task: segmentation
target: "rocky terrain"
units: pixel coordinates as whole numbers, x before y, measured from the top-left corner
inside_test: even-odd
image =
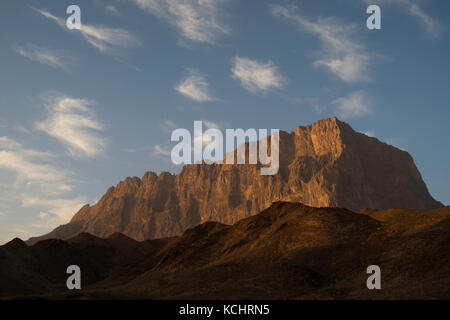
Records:
[[[277,202],[259,214],[241,220],[232,226],[214,222],[207,222],[188,230],[176,237],[138,242],[118,233],[103,239],[84,233],[68,240],[47,239],[29,246],[17,238],[0,248],[0,297],[6,298],[75,299],[134,299],[138,298],[159,299],[450,299],[450,207],[428,210],[391,209],[378,211],[373,209],[356,212],[340,208],[313,208],[299,203]],[[69,264],[78,264],[82,271],[82,290],[69,291],[65,287],[66,269]],[[366,289],[366,267],[374,264],[380,266],[382,290],[370,290]]]
[[[236,165],[204,164],[186,165],[177,176],[163,171],[159,176],[150,171],[141,178],[128,178],[108,190],[98,203],[92,206],[85,205],[68,224],[60,226],[47,235],[29,239],[26,243],[33,244],[40,240],[54,238],[69,239],[83,231],[103,238],[116,231],[139,241],[178,235],[188,228],[210,221],[231,224],[264,210],[275,201],[294,201],[317,207],[343,207],[355,210],[366,208],[386,209],[391,208],[430,209],[443,206],[431,197],[411,156],[406,152],[355,131],[347,124],[334,117],[319,121],[312,125],[299,127],[290,133],[280,132],[280,168],[278,174],[271,176],[261,176],[258,165]]]

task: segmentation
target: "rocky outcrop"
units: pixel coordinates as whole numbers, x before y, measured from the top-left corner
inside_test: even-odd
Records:
[[[81,232],[86,232],[103,237],[115,232],[120,232],[136,240],[166,237],[179,234],[188,228],[207,221],[215,221],[231,225],[241,219],[255,214],[270,206],[274,201],[293,201],[316,207],[343,207],[353,210],[368,208],[386,209],[391,208],[432,209],[443,205],[431,197],[411,156],[406,152],[355,131],[347,124],[334,117],[319,121],[312,125],[299,127],[290,133],[280,131],[280,168],[278,174],[271,176],[261,176],[259,165],[239,165],[201,164],[187,165],[176,175],[164,172],[159,175],[149,171],[141,178],[128,178],[108,190],[98,203],[93,206],[86,205],[73,218],[70,223],[59,227],[47,235],[29,239],[28,244],[47,238],[67,239]]]

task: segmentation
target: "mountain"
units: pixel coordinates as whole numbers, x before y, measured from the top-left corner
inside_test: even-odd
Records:
[[[308,126],[299,127],[289,134],[280,130],[280,166],[278,174],[271,176],[260,176],[259,165],[243,165],[197,164],[184,166],[179,174],[175,175],[165,172],[158,175],[150,171],[141,178],[128,178],[108,190],[98,203],[93,206],[85,205],[68,223],[43,236],[29,239],[26,243],[31,244],[43,239],[53,238],[68,239],[83,231],[102,237],[115,232],[120,232],[136,240],[159,238],[178,235],[188,228],[210,220],[230,224],[255,214],[268,207],[273,201],[294,201],[317,207],[343,207],[355,210],[366,208],[388,209],[398,207],[414,209],[430,209],[443,206],[431,197],[411,156],[406,152],[355,131],[347,124],[333,117]]]
[[[241,220],[232,226],[210,221],[188,230],[176,237],[138,242],[118,233],[103,239],[84,233],[68,240],[43,240],[30,247],[16,239],[0,248],[0,297],[22,297],[32,295],[42,298],[99,299],[110,298],[187,299],[450,299],[450,207],[428,210],[389,209],[385,210],[366,209],[356,213],[344,208],[315,208],[298,203],[276,202],[260,213]],[[69,264],[78,264],[82,271],[82,291],[68,291],[65,287],[66,269]],[[381,290],[368,290],[366,286],[367,275],[366,270],[369,265],[378,265],[381,269]]]

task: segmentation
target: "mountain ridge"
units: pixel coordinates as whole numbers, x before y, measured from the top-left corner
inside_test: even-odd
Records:
[[[383,209],[402,207],[414,209],[429,209],[439,207],[443,205],[432,198],[411,156],[406,152],[355,131],[347,124],[334,117],[318,121],[311,125],[298,127],[290,133],[280,131],[280,170],[275,176],[261,176],[258,169],[259,165],[197,164],[183,166],[178,174],[163,172],[158,175],[150,171],[141,178],[129,177],[108,189],[104,196],[93,206],[86,205],[79,210],[68,224],[60,226],[47,235],[28,239],[28,244],[47,238],[67,239],[81,232],[87,232],[103,237],[114,232],[120,232],[136,240],[175,236],[190,227],[209,221],[216,221],[231,224],[261,211],[275,201],[294,201],[317,207],[345,207],[356,211],[368,207]]]
[[[49,239],[40,241],[32,246],[0,245],[0,297],[4,298],[33,296],[42,299],[254,299],[449,299],[450,292],[450,206],[429,210],[390,209],[386,210],[364,210],[360,214],[344,208],[317,208],[294,202],[275,202],[260,213],[241,220],[232,225],[209,222],[187,229],[177,237],[137,242],[120,234],[111,235],[103,239],[84,233],[68,240]],[[72,264],[79,265],[82,271],[82,290],[75,293],[66,290],[66,267]],[[367,290],[367,266],[376,264],[381,268],[382,290]]]

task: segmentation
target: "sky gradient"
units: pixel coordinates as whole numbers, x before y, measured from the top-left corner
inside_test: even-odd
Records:
[[[193,129],[193,120],[203,120],[208,127],[227,128],[276,128],[287,131],[336,115],[356,130],[408,151],[413,157],[433,197],[445,204],[450,204],[449,104],[450,100],[450,47],[447,22],[450,2],[434,0],[334,1],[189,0],[45,1],[19,1],[0,1],[0,244],[17,236],[23,238],[42,234],[69,220],[84,203],[94,204],[108,188],[128,176],[141,176],[147,171],[179,171],[170,161],[170,133],[177,128]],[[382,11],[382,30],[368,30],[366,24],[368,4],[379,4]],[[67,7],[72,4],[80,5],[82,26],[81,30],[68,30],[65,25]]]

